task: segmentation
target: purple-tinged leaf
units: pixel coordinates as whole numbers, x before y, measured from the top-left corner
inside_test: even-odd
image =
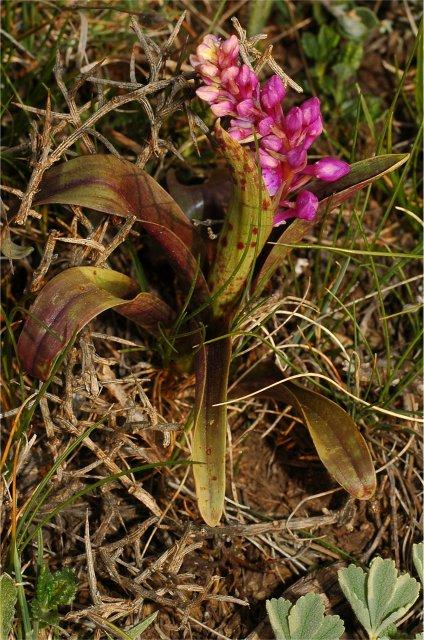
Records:
[[[2,231],[1,236],[1,245],[0,249],[3,256],[4,256],[10,260],[18,260],[22,259],[26,257],[33,251],[33,247],[27,247],[18,245],[12,241],[9,227],[5,225]]]
[[[135,215],[148,233],[158,242],[185,285],[189,288],[196,277],[196,298],[205,301],[208,296],[208,288],[200,269],[204,256],[203,244],[192,224],[171,196],[148,174],[128,161],[112,156],[114,155],[98,155],[78,157],[60,165],[55,166],[46,172],[34,203],[39,204],[57,203],[77,205],[105,213],[121,216]]]
[[[196,395],[194,429],[192,452],[193,462],[198,463],[193,465],[193,469],[199,510],[205,522],[210,526],[215,526],[219,523],[223,510],[226,480],[225,469],[226,436],[227,428],[227,405],[214,406],[226,401],[229,366],[231,358],[231,339],[227,337],[218,341],[202,346],[196,356]]]
[[[330,211],[344,202],[358,191],[378,179],[402,166],[408,160],[409,154],[388,154],[374,157],[351,164],[351,171],[338,181],[331,183],[315,181],[306,188],[318,197],[319,203],[317,218],[312,222],[301,219],[294,219],[283,232],[277,242],[272,248],[258,274],[254,288],[254,293],[259,294],[282,263],[283,259],[290,253],[291,247],[286,245],[298,244],[302,239],[320,220],[326,211]]]
[[[174,170],[169,170],[166,177],[167,185],[170,194],[189,218],[202,220],[209,219],[217,220],[223,218],[231,198],[233,188],[233,184],[228,173],[220,170],[215,172],[206,180],[202,184],[187,185],[179,182],[177,178]]]
[[[351,417],[337,404],[318,393],[305,388],[291,381],[285,382],[281,380],[281,372],[271,363],[264,365],[258,365],[249,377],[232,391],[231,396],[235,398],[258,391],[257,396],[285,402],[295,409],[308,429],[321,460],[334,479],[354,497],[363,500],[371,498],[376,489],[376,476],[370,453],[365,441]],[[281,381],[280,383],[265,391],[260,390]]]
[[[117,312],[138,324],[150,333],[157,334],[160,326],[166,327],[171,325],[174,319],[174,312],[166,303],[156,296],[146,292],[138,293],[139,289],[136,283],[130,278],[118,272],[98,267],[76,267],[67,270],[54,277],[40,292],[31,309],[18,342],[18,354],[25,370],[36,377],[45,380],[48,376],[53,362],[72,337],[89,322],[103,311],[113,308]]]
[[[231,310],[238,301],[256,259],[268,238],[273,226],[273,206],[262,179],[259,166],[254,154],[231,137],[220,125],[218,120],[216,127],[216,138],[223,154],[228,162],[234,183],[233,193],[223,227],[220,234],[216,256],[209,280],[212,295],[220,292],[213,304],[213,311],[218,317]]]

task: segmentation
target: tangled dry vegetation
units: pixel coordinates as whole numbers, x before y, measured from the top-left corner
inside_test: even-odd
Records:
[[[126,221],[74,207],[31,207],[44,171],[55,162],[86,153],[105,152],[128,158],[163,182],[172,167],[197,181],[208,176],[215,159],[203,113],[192,105],[194,75],[185,58],[206,32],[229,33],[233,16],[243,20],[246,2],[226,3],[219,15],[216,3],[184,1],[163,6],[148,2],[146,11],[105,7],[100,3],[35,3],[40,13],[36,37],[45,36],[42,63],[52,70],[43,80],[44,107],[20,89],[26,74],[38,73],[36,56],[22,45],[13,49],[11,77],[18,89],[4,114],[5,127],[17,128],[5,147],[2,234],[9,259],[3,259],[3,460],[10,471],[2,485],[2,554],[7,564],[8,543],[20,520],[27,524],[21,560],[27,599],[32,600],[35,558],[40,552],[51,569],[73,568],[79,585],[74,605],[64,611],[60,621],[63,637],[100,639],[112,634],[110,622],[125,630],[158,609],[159,615],[142,638],[267,638],[272,636],[265,622],[265,598],[283,594],[296,597],[311,590],[327,593],[329,608],[350,618],[336,585],[336,570],[349,559],[365,563],[377,553],[394,558],[399,568],[409,569],[411,544],[420,538],[420,499],[419,372],[420,343],[416,341],[418,262],[383,260],[362,270],[360,256],[344,263],[346,256],[301,249],[275,283],[275,290],[243,322],[237,344],[232,380],[237,380],[260,355],[286,354],[286,373],[321,373],[324,387],[353,413],[371,448],[378,473],[378,492],[370,503],[351,502],[333,483],[316,457],[306,432],[288,408],[250,398],[230,405],[229,468],[224,524],[212,530],[200,523],[190,471],[190,419],[193,403],[193,377],[171,368],[163,369],[157,344],[140,331],[108,311],[82,332],[41,394],[39,385],[21,371],[13,349],[30,302],[46,281],[67,267],[88,264],[110,267],[148,281],[166,297],[173,290],[173,274],[131,218]],[[375,59],[375,51],[402,51],[399,68],[405,70],[418,8],[408,3],[387,3],[385,19],[393,19],[394,29],[369,46],[369,59]],[[270,24],[267,28],[277,61],[295,78],[300,66],[298,35],[313,19],[307,12],[281,33]],[[369,199],[359,238],[362,249],[373,249],[375,232],[397,182],[389,182]],[[403,231],[398,211],[391,209],[376,246],[412,253],[416,243],[413,225]],[[406,152],[413,146],[413,133],[403,107],[395,114],[393,147]],[[402,72],[378,68],[383,81],[382,99],[389,103]],[[355,208],[360,212],[363,201],[345,207],[337,224],[342,247]],[[366,124],[359,125],[358,147],[374,149]],[[413,211],[410,176],[397,203]],[[331,245],[336,222],[330,220],[320,235],[320,245]],[[376,75],[365,60],[361,73],[372,94]],[[341,292],[334,295],[332,270],[343,264]],[[414,88],[414,67],[410,67],[403,88],[407,100]],[[419,603],[410,616],[411,631],[418,626]],[[25,3],[10,3],[23,21]],[[43,478],[49,479],[43,492],[30,501]]]

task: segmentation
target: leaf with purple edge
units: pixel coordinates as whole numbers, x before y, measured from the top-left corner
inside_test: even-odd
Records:
[[[196,391],[194,429],[192,449],[192,458],[194,463],[193,468],[199,510],[205,522],[210,526],[215,526],[219,523],[223,509],[226,483],[225,462],[227,427],[227,407],[224,403],[227,398],[227,389],[228,375],[231,357],[231,338],[226,337],[202,346],[196,355]]]
[[[258,392],[256,397],[262,397],[285,402],[295,409],[308,429],[321,461],[335,480],[355,498],[363,500],[371,498],[376,489],[376,475],[368,446],[351,417],[338,405],[324,396],[292,382],[281,380],[281,371],[272,363],[257,366],[249,377],[232,391],[231,397],[235,399],[244,395]],[[270,385],[276,385],[266,390]]]
[[[195,298],[203,303],[209,296],[207,284],[199,268],[205,256],[205,248],[193,225],[174,200],[151,176],[130,162],[111,155],[98,155],[75,158],[65,163],[55,166],[46,172],[35,200],[33,204],[71,204],[89,208],[101,212],[122,216],[135,215],[148,233],[157,241],[187,288],[196,279]]]
[[[216,138],[223,154],[229,165],[232,174],[234,185],[232,196],[219,238],[216,258],[209,279],[212,296],[217,294],[212,306],[216,317],[224,315],[235,307],[244,288],[256,260],[268,238],[273,226],[273,205],[263,182],[257,160],[253,153],[231,137],[220,125],[219,120],[215,126]]]
[[[175,317],[173,310],[157,296],[147,292],[139,293],[138,285],[130,278],[113,270],[95,267],[75,267],[61,273],[48,282],[35,300],[18,341],[18,355],[26,371],[42,380],[46,380],[55,359],[73,336],[95,317],[107,309],[112,309],[141,326],[150,333],[157,334],[160,326],[166,327],[171,325]]]
[[[387,154],[352,163],[350,173],[334,183],[328,183],[316,180],[308,185],[308,190],[312,192],[318,197],[319,203],[317,218],[312,222],[300,219],[293,220],[284,230],[277,242],[271,249],[255,280],[253,289],[255,294],[260,294],[285,257],[290,253],[292,244],[298,244],[322,217],[326,211],[330,211],[344,202],[358,191],[378,179],[402,166],[409,159],[409,154]]]
[[[178,181],[175,170],[171,169],[166,173],[166,180],[168,191],[184,212],[191,219],[196,219],[203,220],[211,218],[215,220],[223,217],[230,201],[233,188],[233,184],[227,171],[219,170],[212,172],[210,176],[203,183],[187,185]]]

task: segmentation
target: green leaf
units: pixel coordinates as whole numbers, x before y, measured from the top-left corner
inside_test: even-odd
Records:
[[[215,315],[219,317],[233,310],[243,291],[256,259],[268,238],[273,226],[273,207],[260,173],[259,165],[253,153],[241,145],[222,129],[218,121],[216,125],[216,138],[230,168],[234,182],[234,189],[218,242],[217,254],[210,275],[209,282],[212,294],[216,296],[212,306]]]
[[[342,63],[351,69],[351,72],[354,72],[358,70],[361,64],[363,56],[364,50],[362,44],[355,42],[348,42],[346,46],[343,50],[342,59]]]
[[[139,636],[152,624],[158,615],[159,611],[155,611],[147,617],[142,621],[130,629],[126,632],[128,636],[134,640],[138,640]]]
[[[7,574],[2,574],[0,578],[0,628],[1,640],[6,640],[11,632],[14,618],[16,601],[17,601],[18,591],[12,578]]]
[[[350,173],[334,183],[324,183],[320,181],[315,181],[308,185],[308,190],[312,191],[318,197],[319,205],[317,217],[314,222],[298,219],[293,220],[284,230],[277,243],[271,250],[259,272],[254,285],[254,293],[259,294],[291,250],[290,245],[299,243],[305,235],[309,233],[315,224],[320,221],[325,212],[330,211],[352,196],[358,191],[378,179],[402,166],[409,159],[409,154],[387,154],[360,161],[352,164]]]
[[[98,211],[125,217],[135,215],[148,233],[158,242],[184,285],[188,288],[196,278],[195,296],[203,302],[208,296],[208,290],[205,279],[199,269],[199,264],[205,259],[205,248],[191,222],[170,195],[149,175],[131,163],[112,155],[104,155],[100,154],[75,158],[63,164],[54,167],[47,171],[42,181],[34,204],[60,203],[77,205]]]
[[[413,550],[413,559],[414,565],[422,584],[424,585],[424,542],[417,543],[419,544],[414,544],[412,548]]]
[[[423,38],[422,29],[420,28],[418,36],[417,51],[417,68],[416,73],[415,92],[415,96],[416,118],[419,126],[422,120],[423,106],[423,89],[424,67],[424,55]]]
[[[160,324],[165,327],[171,325],[175,315],[168,305],[155,295],[147,292],[137,293],[138,285],[130,278],[116,271],[95,267],[76,267],[67,270],[54,277],[41,291],[31,309],[18,342],[18,354],[25,369],[33,375],[43,380],[47,378],[54,360],[71,338],[89,322],[103,311],[113,308],[122,315],[138,324],[151,333],[157,333]]]
[[[36,598],[39,604],[46,610],[52,610],[56,607],[71,604],[75,596],[77,588],[76,578],[72,570],[68,569],[63,569],[52,574],[45,564],[43,565],[40,572],[37,582],[36,591]]]
[[[300,597],[292,608],[289,615],[289,622],[290,636],[299,640],[311,640],[315,635],[321,625],[325,610],[323,599],[318,594],[310,593]]]
[[[407,573],[398,577],[398,574],[393,560],[384,560],[378,557],[371,563],[368,579],[368,602],[372,621],[372,612],[375,611],[374,623],[376,630],[376,634],[379,635],[400,618],[410,609],[418,597],[420,589],[419,583]]]
[[[393,560],[384,560],[380,557],[376,557],[371,564],[367,582],[367,598],[370,617],[371,628],[376,629],[383,618],[386,610],[387,603],[391,598],[395,589],[397,571]],[[381,588],[384,584],[384,590]]]
[[[369,632],[371,631],[371,624],[366,595],[366,574],[361,568],[351,563],[348,567],[338,571],[338,580],[341,588],[346,598],[349,602],[357,618],[364,628]]]
[[[399,576],[393,560],[377,557],[372,561],[368,574],[361,569],[352,565],[338,572],[339,582],[343,592],[359,620],[371,637],[380,638],[382,633],[391,634],[393,630],[393,624],[402,617],[412,606],[418,597],[420,588],[418,582],[407,573]]]
[[[289,601],[282,598],[267,600],[266,606],[271,625],[275,634],[276,640],[338,640],[344,631],[344,625],[339,616],[325,616],[325,606],[321,595],[309,592],[307,595],[300,597],[294,606]]]
[[[274,0],[251,0],[249,8],[249,18],[247,31],[249,37],[260,34],[266,25],[272,9],[273,8]]]
[[[307,57],[316,60],[320,60],[320,52],[317,39],[313,34],[309,32],[302,33],[301,41],[303,49]]]
[[[77,589],[77,583],[76,578],[72,570],[68,569],[62,569],[52,574],[46,565],[42,565],[37,581],[35,598],[31,604],[32,614],[35,619],[40,623],[40,628],[58,624],[58,607],[71,604],[73,602]]]
[[[340,40],[339,34],[331,27],[327,25],[322,25],[319,32],[318,37],[318,45],[321,55],[321,59],[326,60],[331,54],[332,50],[336,48]]]
[[[345,33],[346,37],[355,40],[363,39],[368,35],[369,31],[379,25],[379,21],[373,12],[369,9],[365,7],[357,7],[351,8],[346,5],[330,2],[325,6],[336,18],[339,22],[341,27]]]
[[[187,185],[179,182],[173,169],[170,169],[166,175],[167,187],[171,195],[187,216],[191,219],[205,220],[211,218],[216,220],[224,216],[230,200],[233,188],[233,183],[227,171],[219,170],[212,172],[211,176],[201,184]]]
[[[6,227],[2,235],[1,244],[1,251],[2,255],[11,260],[19,260],[24,258],[31,254],[33,250],[33,247],[26,247],[20,246],[13,242],[10,235],[9,229]]]
[[[219,523],[223,509],[225,493],[225,463],[227,420],[227,405],[214,406],[227,400],[228,375],[231,356],[231,339],[227,337],[206,345],[202,345],[196,356],[195,365],[196,375],[194,431],[192,449],[193,470],[199,510],[206,523],[210,526],[215,526]]]
[[[244,393],[258,392],[258,397],[268,397],[278,401],[283,401],[293,406],[308,429],[321,460],[334,479],[353,496],[359,499],[369,499],[374,493],[376,485],[376,477],[371,457],[365,441],[351,417],[338,405],[324,396],[292,382],[281,380],[281,371],[272,363],[257,366],[250,376],[233,390],[232,396],[236,397]],[[276,385],[261,392],[261,388]]]
[[[283,598],[275,598],[266,601],[266,609],[276,640],[290,640],[290,632],[288,622],[288,616],[292,606],[291,602]]]

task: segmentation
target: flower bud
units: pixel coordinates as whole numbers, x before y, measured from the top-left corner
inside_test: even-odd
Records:
[[[258,126],[259,133],[263,136],[265,136],[271,133],[272,127],[274,126],[275,122],[273,118],[269,116],[264,118],[259,121]]]
[[[293,210],[293,216],[310,221],[315,219],[318,207],[318,199],[315,194],[306,190],[302,190],[297,196],[294,209]]]
[[[211,109],[214,114],[218,117],[222,117],[230,115],[235,115],[234,110],[234,103],[229,100],[225,100],[211,105]]]
[[[260,141],[260,146],[265,149],[268,150],[268,149],[277,152],[281,151],[282,145],[282,140],[278,136],[274,135],[269,135],[263,137]]]
[[[237,83],[239,90],[241,99],[251,98],[258,88],[259,82],[258,78],[254,72],[245,64],[243,64],[240,69],[239,74],[237,78]]]
[[[203,63],[201,64],[200,64],[197,70],[199,74],[205,78],[208,78],[212,80],[219,80],[219,72],[218,67],[210,63]]]
[[[284,120],[284,129],[288,137],[290,138],[293,136],[298,134],[302,126],[302,110],[298,107],[293,107],[287,114]]]
[[[234,35],[221,43],[218,52],[218,60],[220,65],[223,66],[232,65],[237,59],[239,52],[239,42],[238,38]]]
[[[196,91],[197,96],[201,99],[211,104],[217,101],[221,94],[221,91],[215,86],[211,85],[209,86],[203,86],[199,87]]]
[[[259,156],[260,164],[262,168],[268,168],[275,169],[281,165],[280,160],[277,159],[270,155],[264,150],[260,148],[259,151]]]
[[[276,75],[272,75],[264,84],[261,93],[261,99],[262,105],[266,111],[272,111],[274,107],[280,104],[283,99],[285,95],[285,87],[280,77]]]
[[[237,112],[243,119],[253,120],[258,111],[252,99],[247,99],[237,104]]]
[[[307,153],[303,146],[299,146],[290,150],[286,155],[287,161],[291,169],[298,171],[302,170],[306,166],[307,158]]]
[[[348,174],[350,171],[350,166],[346,162],[334,157],[324,157],[313,165],[313,175],[318,178],[327,182],[333,182]]]
[[[319,118],[321,121],[320,100],[315,97],[307,100],[302,103],[299,107],[302,113],[303,126],[308,126]]]
[[[283,179],[282,175],[281,166],[276,169],[266,168],[263,169],[262,174],[264,183],[268,192],[271,197],[275,195],[279,190],[282,184]]]

